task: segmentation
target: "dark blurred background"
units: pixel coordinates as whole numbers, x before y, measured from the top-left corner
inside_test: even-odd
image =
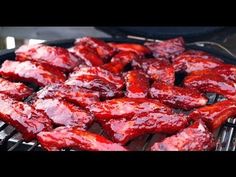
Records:
[[[99,37],[104,38],[109,38],[113,37],[118,38],[137,37],[144,37],[154,39],[163,39],[170,38],[178,36],[183,36],[187,42],[198,41],[204,40],[216,42],[221,44],[232,52],[236,54],[236,27],[130,27],[125,27],[0,27],[0,49],[9,49],[17,47],[23,44],[31,43],[29,44],[40,43],[45,41],[77,38],[87,36]]]

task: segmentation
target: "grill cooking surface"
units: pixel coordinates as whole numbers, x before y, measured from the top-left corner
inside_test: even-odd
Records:
[[[42,151],[41,147],[36,140],[31,142],[27,143],[22,139],[21,134],[16,131],[12,126],[8,125],[3,122],[0,122],[0,150],[7,151]],[[217,139],[217,145],[215,151],[235,151],[236,145],[236,130],[235,132],[236,124],[236,118],[229,118],[225,124],[219,129],[214,134]],[[141,136],[130,141],[125,145],[128,149],[132,150],[141,151],[149,150],[149,149],[154,143],[163,139],[166,137],[164,134],[156,134],[154,135],[148,134]],[[105,133],[98,123],[94,123],[88,130],[89,131],[107,137]],[[212,104],[217,102],[223,100],[224,98],[216,94],[207,94],[208,100],[209,98],[208,104]],[[35,87],[35,92],[40,89]],[[28,98],[25,102],[30,101]],[[68,151],[67,148],[63,150]],[[52,44],[55,45],[57,44]],[[178,111],[180,110],[175,110]],[[74,150],[69,150],[72,151]]]

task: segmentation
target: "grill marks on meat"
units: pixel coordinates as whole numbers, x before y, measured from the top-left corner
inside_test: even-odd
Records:
[[[29,105],[22,102],[16,101],[6,95],[2,94],[0,94],[0,120],[1,120],[11,125],[17,129],[22,135],[25,141],[30,141],[36,137],[37,133],[38,133],[44,130],[47,131],[52,129],[52,123],[50,119],[44,114],[35,110],[34,107],[30,106]]]
[[[4,77],[14,81],[31,82],[35,83],[37,85],[41,86],[45,86],[50,84],[64,82],[65,80],[65,76],[62,72],[55,68],[53,68],[44,64],[41,64],[29,61],[25,61],[23,62],[6,60],[2,65],[2,66],[0,70],[0,74]]]
[[[222,65],[223,63],[223,61],[218,58],[211,55],[205,52],[201,51],[191,50],[189,50],[181,54],[172,60],[173,62],[173,66],[176,72],[180,71],[184,71],[188,73],[190,73],[194,71],[198,71],[202,70],[215,68]]]
[[[98,151],[127,151],[127,149],[118,144],[114,143],[111,141],[102,136],[86,131],[84,131],[77,127],[72,128],[64,127],[59,127],[50,132],[42,132],[37,135],[37,138],[39,142],[42,146],[43,148],[49,151],[57,151],[62,149],[69,148],[77,150]]]
[[[203,151],[212,150],[214,149],[216,144],[212,133],[210,132],[202,121],[196,121],[196,122],[175,135],[165,138],[162,142],[158,142],[154,144],[151,148],[152,151]]]
[[[202,92],[207,92],[216,93],[225,96],[226,98],[236,100],[236,83],[230,80],[225,80],[222,76],[213,74],[205,75],[197,74],[189,74],[184,80],[184,86],[189,88],[192,89],[196,89]]]
[[[17,83],[11,82],[3,78],[0,78],[0,93],[5,94],[15,99],[15,100],[19,100],[19,101],[24,99],[29,96],[33,93],[33,89],[32,89],[28,87],[22,83]]]
[[[37,62],[41,63],[45,63],[57,68],[61,70],[66,72],[70,71],[79,64],[79,60],[71,54],[70,53],[67,49],[59,47],[55,47],[43,45],[42,44],[39,44],[35,45],[24,45],[15,51],[16,56],[16,60],[20,61],[24,61],[28,60]]]
[[[143,98],[119,98],[117,99],[107,100],[103,102],[99,102],[87,107],[94,115],[99,121],[104,121],[112,119],[119,119],[124,118],[131,119],[134,115],[139,114],[145,112],[152,112],[156,110],[160,111],[161,112],[172,112],[172,110],[168,107],[160,103],[159,101],[151,99]]]
[[[161,110],[162,111],[143,113],[134,116],[132,119],[128,120],[124,118],[118,119],[111,119],[104,123],[102,123],[102,125],[107,134],[111,137],[113,141],[118,143],[125,144],[130,140],[141,135],[148,133],[161,133],[172,134],[184,128],[188,125],[188,123],[187,119],[183,115],[179,115],[169,112],[165,112]]]
[[[149,84],[149,80],[144,73],[137,70],[133,70],[126,73],[125,77],[126,85],[126,96],[129,98],[146,98],[148,96]]]
[[[64,99],[67,101],[71,102],[84,108],[85,107],[99,101],[99,96],[100,98],[99,92],[86,89],[78,87],[74,85],[57,84],[53,84],[45,87],[39,91],[37,93],[37,98],[41,99],[48,98],[57,98]]]
[[[157,81],[162,81],[172,85],[174,85],[175,77],[175,72],[173,67],[167,60],[151,59],[141,59],[137,60],[133,60],[132,65],[133,68],[138,69],[142,69],[152,80]]]
[[[221,101],[214,104],[197,109],[190,113],[188,117],[191,120],[198,120],[200,119],[204,121],[210,130],[214,131],[215,130],[225,123],[227,119],[231,117],[236,115],[236,101],[230,100],[224,100],[226,101]]]
[[[150,93],[151,97],[157,99],[161,102],[171,107],[180,109],[189,110],[194,108],[199,107],[206,105],[208,100],[202,94],[196,90],[192,89],[179,87],[166,84],[162,82],[155,82],[150,89]]]
[[[184,53],[185,47],[185,43],[182,37],[178,37],[180,38],[176,38],[167,40],[160,42],[149,42],[145,43],[145,46],[149,48],[153,54],[154,57],[156,58],[163,57],[169,59],[175,58],[173,57],[180,55],[183,51]]]
[[[36,109],[40,111],[44,111],[47,116],[52,120],[54,124],[58,125],[71,126],[76,126],[81,128],[82,129],[86,129],[90,126],[94,119],[92,115],[91,115],[87,112],[72,104],[62,100],[56,99],[39,99],[35,101],[33,105]]]

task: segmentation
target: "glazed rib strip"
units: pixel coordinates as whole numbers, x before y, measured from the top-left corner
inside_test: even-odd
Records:
[[[177,134],[170,137],[165,138],[162,142],[158,142],[154,144],[151,148],[152,151],[202,151],[213,150],[215,147],[216,143],[213,137],[213,135],[207,128],[204,123],[200,121],[196,121],[195,123]]]
[[[226,101],[221,101],[211,105],[200,108],[195,110],[191,113],[189,115],[189,119],[192,120],[198,120],[200,119],[204,121],[210,130],[214,131],[214,130],[218,128],[225,123],[227,119],[236,115],[236,101],[230,100],[224,100]]]
[[[75,72],[74,72],[70,74],[70,78],[73,77],[78,77],[87,75],[88,76],[96,76],[102,78],[115,85],[118,89],[122,89],[124,85],[124,79],[118,75],[112,73],[106,70],[101,68],[102,67],[81,67],[79,68],[75,68]]]
[[[92,115],[76,106],[72,104],[62,100],[56,99],[39,99],[35,101],[33,105],[37,110],[42,111],[52,120],[54,124],[58,125],[71,126],[76,126],[81,128],[82,129],[86,129],[90,126],[94,119]]]
[[[132,67],[135,69],[142,69],[150,78],[151,79],[155,81],[162,81],[172,85],[174,85],[175,77],[175,72],[173,67],[167,60],[163,60],[157,59],[153,58],[155,59],[143,59],[133,60],[132,63]]]
[[[173,57],[180,55],[183,51],[184,53],[185,47],[185,43],[183,38],[182,37],[178,37],[178,38],[171,39],[160,42],[148,42],[144,44],[147,47],[152,51],[154,57],[156,58],[163,57],[169,59],[175,58]]]
[[[61,98],[80,106],[84,108],[85,107],[99,101],[99,96],[100,98],[99,92],[86,89],[78,87],[74,85],[57,84],[53,84],[45,87],[39,91],[37,93],[37,98],[43,99],[46,98]]]
[[[7,95],[17,100],[19,100],[19,101],[24,99],[29,96],[33,93],[33,89],[32,89],[28,87],[22,83],[14,83],[7,80],[3,78],[0,78],[0,93],[6,94]]]
[[[119,74],[124,70],[125,66],[130,63],[134,60],[139,58],[139,56],[135,53],[131,51],[122,51],[120,52],[114,56],[111,60],[112,61],[108,63],[101,66],[101,68],[105,69],[113,73],[118,74]]]
[[[2,65],[2,66],[0,70],[0,74],[4,77],[14,81],[18,81],[27,82],[31,83],[32,82],[40,86],[45,86],[50,84],[64,82],[65,80],[65,75],[61,72],[55,68],[53,68],[44,64],[41,64],[29,61],[25,61],[23,62],[6,60]]]
[[[143,45],[131,43],[109,43],[110,46],[118,50],[119,51],[130,51],[134,52],[140,56],[144,56],[150,54],[151,54],[151,52],[148,48]]]
[[[46,131],[42,132],[37,135],[37,138],[39,142],[42,146],[43,148],[49,151],[58,151],[62,149],[68,148],[77,150],[98,151],[126,151],[127,149],[118,144],[114,143],[111,141],[107,139],[102,136],[96,134],[81,130],[78,128],[59,127],[50,132],[46,132]]]
[[[136,115],[130,120],[124,119],[126,118],[120,119],[112,119],[107,122],[103,123],[104,122],[101,123],[103,127],[107,134],[111,137],[113,141],[121,144],[125,144],[130,140],[134,138],[144,134],[157,133],[162,133],[171,134],[177,132],[182,129],[186,127],[188,125],[188,121],[187,120],[183,115],[179,115],[172,113],[167,112],[163,113],[162,111],[156,111],[158,112],[153,112],[143,113]]]
[[[98,91],[102,99],[112,98],[117,97],[119,97],[123,95],[123,93],[122,91],[117,89],[116,85],[113,84],[107,81],[107,80],[97,76],[90,75],[76,76],[76,72],[78,71],[75,71],[73,76],[71,75],[65,83],[67,85],[73,85],[79,87],[88,89],[94,91]]]
[[[105,61],[103,62],[109,61],[109,60],[113,55],[115,52],[115,50],[110,46],[103,41],[99,39],[91,37],[84,37],[79,39],[78,38],[75,42],[75,45],[81,45],[88,46],[96,50],[97,54]]]
[[[150,89],[150,93],[151,97],[156,99],[165,104],[171,107],[180,109],[189,110],[194,108],[199,107],[206,105],[208,100],[200,93],[197,90],[185,88],[174,86],[169,85],[162,82],[155,82]]]
[[[126,85],[126,96],[129,98],[146,98],[148,96],[149,86],[149,80],[143,72],[137,70],[133,70],[126,73],[125,77]]]
[[[16,55],[16,60],[20,61],[24,61],[28,60],[37,62],[41,63],[45,63],[50,65],[54,67],[56,67],[62,71],[70,71],[79,64],[79,60],[71,54],[69,52],[67,49],[59,47],[55,47],[43,45],[42,44],[38,44],[36,45],[24,45],[15,51]]]
[[[30,106],[29,105],[22,102],[16,101],[6,95],[2,94],[0,94],[0,120],[1,120],[11,125],[19,131],[22,135],[25,141],[30,141],[36,137],[37,133],[38,133],[44,130],[51,130],[52,128],[51,120],[44,114],[35,110],[34,107]]]
[[[191,89],[196,89],[202,92],[206,92],[215,93],[222,95],[229,99],[236,100],[236,83],[230,80],[225,80],[222,76],[212,73],[213,74],[203,75],[194,75],[196,74],[191,75],[191,74],[184,79],[184,86]]]
[[[143,98],[119,98],[117,99],[107,100],[103,102],[99,102],[87,107],[95,116],[98,120],[102,121],[106,121],[110,119],[119,119],[124,118],[131,119],[135,114],[139,114],[145,112],[152,112],[156,110],[158,110],[161,112],[172,112],[172,110],[168,107],[160,103],[159,101],[151,99]]]
[[[184,52],[172,60],[173,62],[173,66],[176,72],[180,71],[184,71],[188,73],[190,73],[194,71],[198,71],[206,69],[211,69],[222,65],[223,63],[223,61],[218,58],[211,55],[205,52],[201,51],[191,50],[187,50],[189,51]]]

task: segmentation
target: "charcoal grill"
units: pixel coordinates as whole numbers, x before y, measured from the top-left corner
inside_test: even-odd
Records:
[[[24,142],[22,138],[20,133],[16,131],[13,127],[3,122],[0,122],[0,151],[42,151],[41,147],[36,140],[28,143]],[[215,132],[215,136],[217,139],[217,144],[216,151],[235,151],[236,147],[236,118],[229,118],[225,124],[219,129]],[[222,47],[216,44],[207,42],[208,43],[195,43],[187,44],[187,49],[192,49],[203,50],[223,59],[227,63],[236,64],[236,57],[231,53]],[[165,138],[165,135],[160,134],[150,135],[151,134],[141,136],[127,143],[126,145],[129,149],[137,151],[143,151],[148,149],[155,141]],[[146,41],[153,41],[153,39],[140,38],[135,36],[129,36],[126,38],[117,38],[101,39],[107,42],[128,42],[143,43]],[[74,44],[74,39],[65,40],[46,42],[47,45],[58,46],[62,47],[69,48]],[[14,49],[10,50],[5,50],[0,53],[0,63],[3,63],[6,59],[10,59],[14,60],[15,56]],[[208,104],[212,104],[223,99],[225,99],[219,95],[211,93],[210,92],[207,96],[209,100]],[[94,123],[90,128],[89,131],[102,135],[106,137],[106,135],[98,124]],[[39,88],[35,88],[36,92]],[[29,97],[25,102],[29,101]],[[69,151],[66,148],[65,151]]]

